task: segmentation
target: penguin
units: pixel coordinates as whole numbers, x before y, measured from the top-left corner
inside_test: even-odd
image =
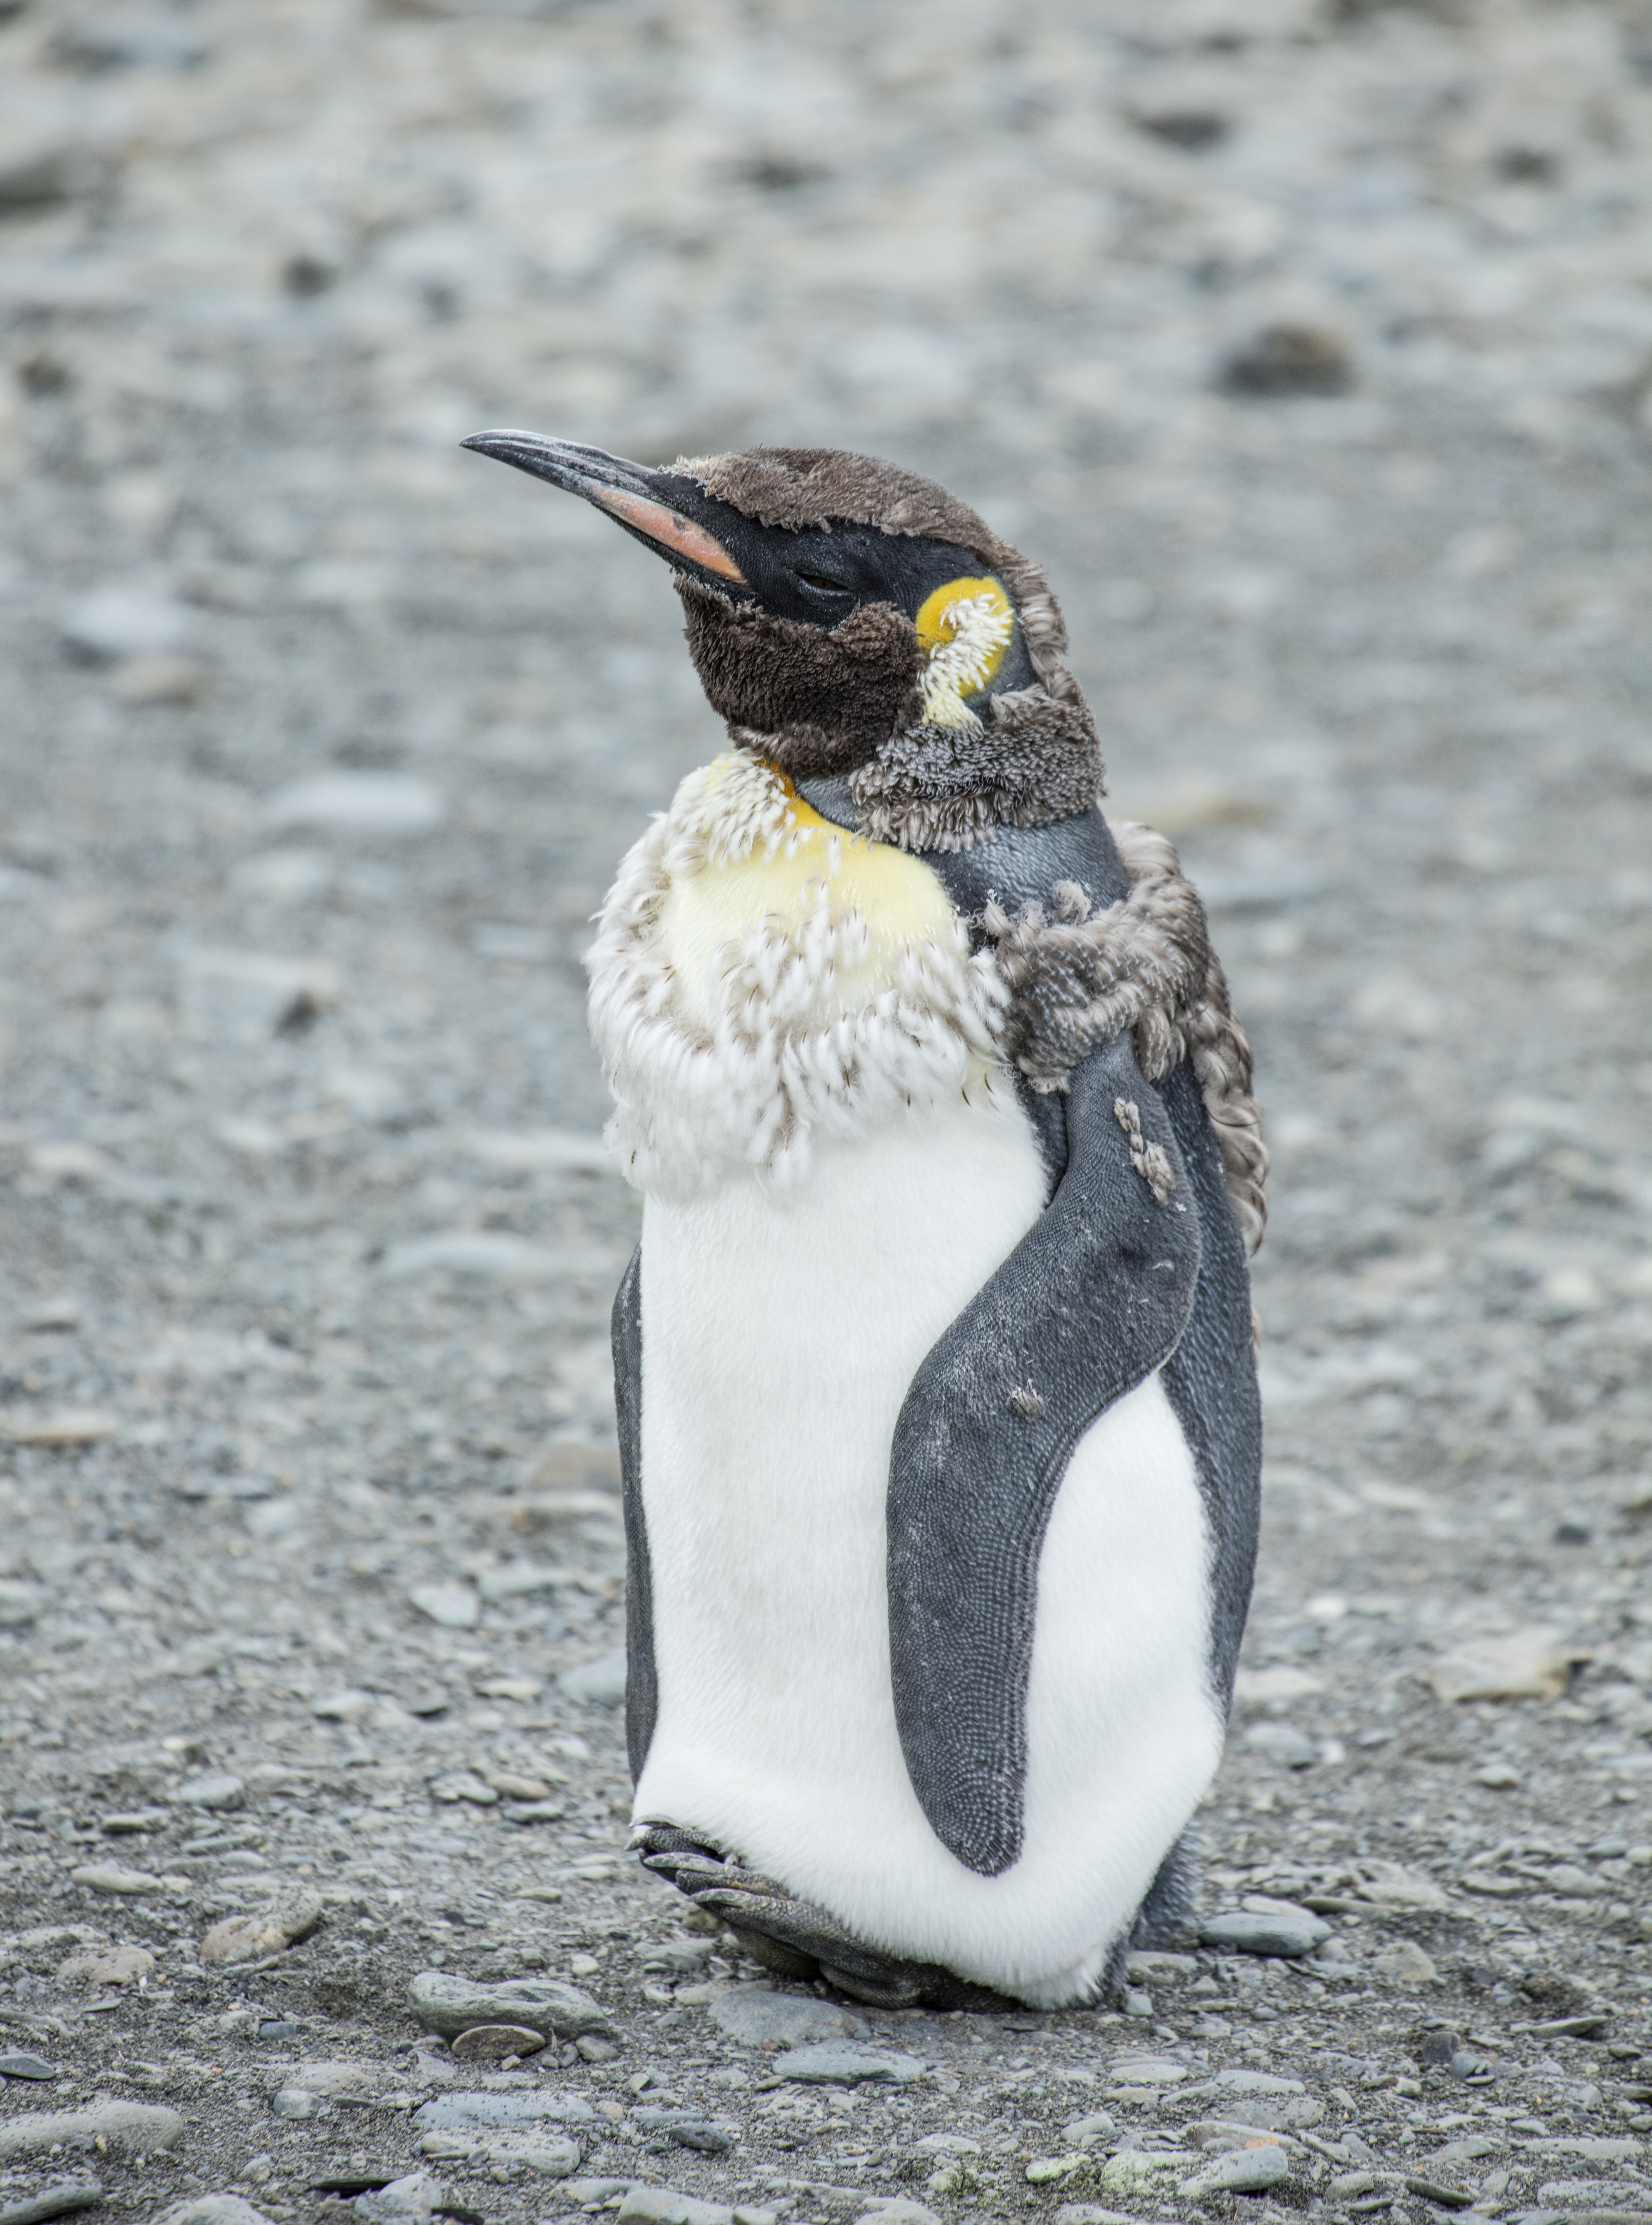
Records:
[[[692,659],[730,746],[693,773],[623,859],[589,957],[591,1025],[615,1099],[608,1139],[642,1198],[642,1236],[614,1303],[613,1342],[628,1555],[628,1726],[635,1850],[774,1970],[881,2005],[1075,2006],[1120,1996],[1128,1951],[1178,1936],[1198,1891],[1193,1816],[1219,1763],[1256,1558],[1262,1444],[1247,1260],[1263,1225],[1265,1163],[1250,1062],[1197,899],[1162,837],[1104,817],[1102,752],[1044,574],[945,488],[897,466],[840,451],[763,447],[650,468],[574,443],[504,429],[465,445],[585,499],[671,566]]]

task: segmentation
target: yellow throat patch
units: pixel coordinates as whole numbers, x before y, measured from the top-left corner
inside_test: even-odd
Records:
[[[927,659],[921,680],[926,724],[957,727],[977,724],[963,698],[986,686],[999,669],[1014,637],[1015,611],[1004,589],[994,577],[962,577],[948,582],[928,595],[917,613],[915,625]]]
[[[754,936],[800,976],[794,986],[819,1017],[857,1012],[898,979],[902,957],[921,945],[951,946],[959,932],[953,901],[931,866],[892,846],[870,841],[821,816],[777,770],[737,751],[716,759],[705,774],[703,863],[694,871],[675,865],[660,922],[662,946],[682,1000],[706,1020],[719,1004],[717,985],[731,967],[750,956]]]

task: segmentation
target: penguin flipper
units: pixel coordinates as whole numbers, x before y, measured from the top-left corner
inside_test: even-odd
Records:
[[[641,1450],[642,1406],[641,1244],[629,1263],[615,1298],[611,1323],[627,1564],[626,1603],[627,1629],[626,1725],[629,1765],[634,1782],[641,1774],[652,1740],[658,1708],[657,1682],[653,1638],[651,1564],[642,1501]]]
[[[1027,1747],[1026,1703],[1035,1625],[1038,1559],[1050,1513],[1073,1448],[1092,1423],[1174,1352],[1193,1303],[1200,1258],[1199,1212],[1178,1142],[1158,1093],[1143,1080],[1125,1033],[1094,1050],[1075,1070],[1064,1099],[1067,1163],[1043,1215],[927,1356],[906,1398],[895,1432],[888,1502],[888,1575],[895,1711],[909,1779],[933,1829],[959,1861],[983,1876],[1000,1875],[1021,1854]]]

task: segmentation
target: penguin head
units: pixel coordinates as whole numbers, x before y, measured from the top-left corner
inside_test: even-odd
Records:
[[[736,740],[796,780],[846,774],[871,831],[915,846],[958,846],[1003,823],[1033,824],[1089,806],[1099,791],[1101,766],[1092,721],[1062,658],[1066,631],[1042,574],[946,489],[902,467],[842,451],[762,447],[649,468],[595,449],[515,430],[478,434],[464,444],[588,499],[670,564],[685,607],[687,643],[708,699]]]

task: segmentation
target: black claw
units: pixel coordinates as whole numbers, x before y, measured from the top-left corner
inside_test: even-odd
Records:
[[[630,1844],[647,1867],[667,1878],[697,1906],[723,1919],[752,1956],[782,1975],[801,1979],[819,1974],[841,1991],[868,2005],[893,2009],[919,2005],[985,2010],[1016,2006],[1008,1998],[934,1966],[913,1963],[872,1948],[850,1936],[826,1911],[793,1898],[777,1882],[751,1871],[672,1825],[649,1825],[634,1835]]]

